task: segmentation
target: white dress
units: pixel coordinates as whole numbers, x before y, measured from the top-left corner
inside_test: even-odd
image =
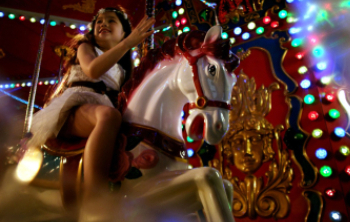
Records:
[[[60,96],[51,100],[48,106],[34,114],[32,122],[31,130],[33,136],[28,143],[29,146],[40,146],[45,143],[48,138],[56,137],[64,124],[72,109],[73,108],[85,104],[99,104],[111,107],[114,107],[107,95],[97,93],[91,88],[80,86],[67,88]],[[119,64],[115,64],[110,70],[97,79],[93,79],[84,74],[80,65],[73,65],[71,68],[68,80],[68,84],[79,81],[98,82],[102,80],[109,88],[120,91],[120,87],[126,77],[123,69]],[[96,47],[95,47],[98,56],[104,53]]]

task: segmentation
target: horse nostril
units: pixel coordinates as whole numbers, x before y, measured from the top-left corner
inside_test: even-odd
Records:
[[[223,129],[222,128],[222,123],[217,123],[216,125],[216,129],[219,130]]]

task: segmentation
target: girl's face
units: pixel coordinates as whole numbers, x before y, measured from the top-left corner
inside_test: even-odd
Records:
[[[124,31],[122,25],[120,21],[116,15],[115,12],[106,12],[104,13],[99,15],[97,19],[96,20],[94,28],[94,36],[97,44],[103,47],[104,46],[112,46],[117,44],[123,39],[124,35]]]

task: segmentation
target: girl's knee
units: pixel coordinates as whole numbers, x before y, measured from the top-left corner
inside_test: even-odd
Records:
[[[112,107],[105,106],[99,106],[96,112],[97,120],[98,123],[104,122],[102,123],[107,124],[120,125],[121,123],[122,117],[119,111],[116,109]]]

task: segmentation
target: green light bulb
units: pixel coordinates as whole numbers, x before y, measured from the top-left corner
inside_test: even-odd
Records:
[[[279,13],[279,17],[282,19],[286,18],[288,14],[286,10],[281,10]]]
[[[314,103],[315,99],[315,97],[313,95],[309,94],[304,97],[304,102],[309,105],[313,103]]]
[[[340,115],[339,111],[335,109],[330,109],[332,110],[328,110],[330,111],[328,112],[330,117],[334,119],[336,119],[340,117]]]
[[[173,11],[172,15],[173,19],[176,19],[178,17],[178,13],[175,11]]]
[[[264,28],[262,27],[260,27],[256,29],[256,33],[259,34],[265,33],[264,32]]]
[[[11,13],[12,14],[10,14],[7,16],[11,19],[14,19],[15,17],[15,15]]]
[[[350,155],[350,151],[349,147],[348,147],[344,145],[340,146],[340,149],[339,150],[342,155],[346,156]]]
[[[56,24],[56,21],[50,21],[50,25],[52,26],[56,26],[57,22]]]
[[[183,28],[183,32],[189,32],[190,30],[190,28],[186,26],[186,27]]]
[[[326,165],[320,168],[320,174],[324,177],[328,177],[332,175],[332,171],[331,167],[330,167]]]
[[[323,47],[319,46],[317,46],[313,49],[313,53],[315,57],[320,57],[324,55],[324,51]]]
[[[293,40],[292,39],[291,45],[294,47],[299,47],[302,43],[303,42],[302,39],[297,38]]]
[[[228,34],[225,32],[223,32],[222,35],[222,39],[227,39],[228,38]]]
[[[192,140],[188,135],[187,137],[187,141],[190,143],[194,142],[193,138]]]

